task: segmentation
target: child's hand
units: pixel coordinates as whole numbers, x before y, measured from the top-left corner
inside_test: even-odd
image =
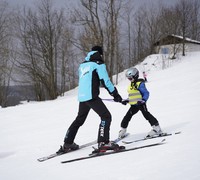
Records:
[[[137,102],[137,105],[141,105],[145,104],[145,101],[143,100],[141,100]]]

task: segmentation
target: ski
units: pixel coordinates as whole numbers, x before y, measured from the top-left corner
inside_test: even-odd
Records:
[[[136,143],[134,142],[144,141],[150,139],[158,138],[163,137],[174,135],[180,134],[181,132],[180,130],[179,132],[171,133],[164,133],[158,136],[148,137],[146,137],[139,139],[131,141],[122,141],[122,143],[127,144]]]
[[[66,153],[54,153],[47,156],[42,157],[37,159],[40,163],[41,162],[54,158],[58,156],[60,156],[64,154],[66,154],[74,151],[70,151]],[[95,141],[93,141],[82,145],[78,147],[80,148],[77,150],[82,149],[83,149],[83,148],[91,146],[97,143],[96,139]],[[117,143],[129,135],[129,133],[126,133],[124,137],[122,138],[117,138],[114,140],[112,140],[116,143]]]
[[[42,157],[37,159],[40,163],[41,162],[54,158],[58,156],[60,156],[64,154],[66,154],[74,151],[70,151],[66,153],[54,153],[47,156]],[[88,147],[97,143],[97,141],[95,140],[88,143],[82,145],[78,147],[80,148],[77,150],[82,149],[86,147]],[[77,151],[76,149],[75,151]]]
[[[85,156],[77,158],[64,161],[60,162],[63,163],[69,163],[83,160],[90,159],[103,156],[115,154],[121,153],[125,152],[132,151],[140,149],[142,149],[146,148],[160,145],[164,144],[165,140],[166,139],[162,139],[161,141],[154,143],[146,145],[140,146],[135,147],[126,149],[122,149],[118,151],[110,151],[102,152],[98,153],[90,154],[87,156]]]
[[[130,133],[126,133],[123,137],[119,137],[114,140],[112,141],[116,143],[117,143],[123,139],[130,135]]]

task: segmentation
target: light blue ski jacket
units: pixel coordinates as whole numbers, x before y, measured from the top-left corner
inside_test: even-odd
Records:
[[[108,91],[112,96],[112,92],[114,92],[115,88],[110,79],[107,72],[106,67],[104,63],[100,54],[96,51],[92,51],[87,54],[87,55],[84,62],[80,64],[79,69],[79,81],[78,94],[78,98],[79,102],[83,102],[91,100],[97,98],[99,95],[100,90],[99,92],[100,85],[103,85]]]

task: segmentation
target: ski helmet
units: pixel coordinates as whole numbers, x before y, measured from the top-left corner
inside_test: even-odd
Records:
[[[130,68],[126,71],[126,76],[129,80],[133,80],[133,79],[137,80],[139,76],[139,70],[138,72],[137,68],[132,68],[134,67]]]

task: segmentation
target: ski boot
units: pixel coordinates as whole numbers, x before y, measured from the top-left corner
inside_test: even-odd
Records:
[[[91,153],[94,154],[103,153],[109,150],[118,151],[125,148],[124,146],[119,146],[119,145],[112,141],[108,142],[110,143],[100,142],[98,145],[98,149],[94,148],[94,151]]]
[[[66,152],[73,151],[79,149],[79,145],[78,145],[74,143],[70,144],[66,143],[65,142],[63,146],[60,146],[60,149],[55,153],[59,154],[68,153]]]
[[[126,128],[121,128],[121,131],[120,129],[118,138],[120,138],[120,139],[125,137],[126,133]]]
[[[163,133],[159,125],[153,125],[152,127],[153,129],[147,134],[146,138],[149,138],[158,136],[162,136]]]

